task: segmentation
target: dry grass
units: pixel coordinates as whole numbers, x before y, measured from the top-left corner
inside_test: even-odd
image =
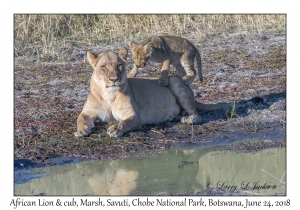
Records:
[[[64,59],[59,53],[61,48],[66,48],[71,46],[86,45],[96,45],[101,46],[113,43],[127,43],[128,40],[133,39],[139,40],[152,35],[177,35],[192,39],[205,39],[213,37],[217,35],[225,35],[228,33],[237,33],[242,31],[255,32],[267,32],[275,33],[285,31],[286,23],[286,16],[278,14],[274,15],[41,15],[15,14],[14,20],[15,56],[24,55],[28,57],[32,56],[42,60],[56,59]]]

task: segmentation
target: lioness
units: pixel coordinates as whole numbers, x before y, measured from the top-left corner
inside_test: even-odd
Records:
[[[135,63],[133,68],[130,72],[128,76],[131,77],[135,77],[138,72],[138,68],[141,68],[145,66],[147,61],[150,61],[159,63],[163,63],[161,70],[161,74],[158,81],[161,86],[168,86],[168,78],[170,65],[174,65],[177,74],[180,78],[186,75],[184,82],[187,85],[191,85],[195,77],[196,73],[194,67],[194,61],[196,57],[198,69],[198,75],[202,83],[202,79],[203,80],[200,54],[197,48],[190,42],[188,40],[181,37],[171,36],[153,36],[139,43],[132,41],[129,44],[129,45],[134,56],[134,61]]]
[[[125,67],[125,59],[127,58],[128,52],[126,48],[122,48],[118,53],[110,52],[104,52],[96,56],[90,52],[87,52],[87,57],[90,64],[94,70],[90,82],[91,91],[83,108],[77,120],[77,131],[74,136],[85,136],[89,135],[96,119],[100,119],[103,122],[114,123],[108,129],[107,134],[111,137],[121,137],[125,132],[135,130],[141,128],[142,124],[153,124],[160,123],[167,120],[171,120],[178,116],[184,109],[189,115],[181,118],[181,122],[186,123],[199,123],[201,119],[196,110],[213,110],[222,108],[224,104],[216,104],[206,105],[195,101],[192,90],[184,84],[181,78],[177,76],[172,76],[167,79],[169,83],[168,87],[163,87],[159,85],[156,78],[127,78]]]

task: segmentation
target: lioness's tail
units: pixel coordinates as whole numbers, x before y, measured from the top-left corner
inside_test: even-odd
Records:
[[[203,81],[202,70],[201,56],[200,55],[199,51],[195,46],[196,50],[196,57],[195,55],[198,69],[198,75],[201,82]]]
[[[232,103],[226,103],[210,104],[204,104],[197,101],[195,101],[196,106],[196,110],[199,111],[212,111],[220,109],[224,109],[224,111],[228,112],[232,105]]]

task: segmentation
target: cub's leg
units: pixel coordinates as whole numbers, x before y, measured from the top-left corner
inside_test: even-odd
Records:
[[[197,112],[194,97],[194,95],[191,89],[183,83],[182,79],[177,76],[171,76],[173,77],[169,77],[169,88],[172,92],[174,95],[176,99],[183,109],[187,112],[189,116],[181,118],[181,122],[184,123],[193,124],[193,123],[197,124],[201,122],[201,118]]]
[[[186,74],[187,74],[185,79],[184,82],[187,86],[191,85],[194,80],[196,73],[195,69],[194,68],[194,56],[192,56],[189,54],[184,54],[181,59],[181,63],[185,70]]]
[[[94,121],[98,118],[99,108],[101,106],[97,99],[91,94],[90,93],[85,104],[82,111],[77,119],[77,132],[76,132],[73,134],[77,137],[82,136],[86,136],[90,135],[91,131],[91,130],[94,126]]]
[[[176,75],[180,77],[181,78],[182,78],[186,75],[186,71],[185,70],[180,62],[177,62],[175,66],[174,64],[174,66],[176,70]]]
[[[137,73],[138,73],[138,69],[136,65],[134,63],[134,66],[130,72],[129,71],[128,77],[136,77]]]
[[[170,64],[170,60],[168,59],[167,61],[166,59],[163,63],[161,70],[160,79],[159,77],[158,83],[162,86],[168,86],[168,80],[169,72]]]

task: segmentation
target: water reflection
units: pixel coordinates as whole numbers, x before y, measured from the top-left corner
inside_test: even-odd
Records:
[[[47,167],[40,169],[36,169],[36,171],[45,171],[47,175],[39,179],[35,179],[27,183],[23,184],[15,185],[15,195],[34,195],[44,193],[47,195],[129,195],[132,190],[136,188],[136,184],[135,180],[137,179],[139,172],[127,170],[125,165],[119,162],[123,161],[113,160],[111,161],[90,161],[60,166]]]
[[[114,162],[109,167],[105,167],[105,168],[104,172],[100,173],[99,173],[98,169],[88,172],[92,174],[87,180],[90,186],[93,190],[93,194],[98,195],[130,195],[131,191],[136,188],[136,182],[135,182],[137,178],[139,173],[135,171],[130,171],[126,170],[126,167],[119,166],[119,164]]]
[[[285,149],[271,149],[252,154],[240,154],[238,155],[234,152],[216,152],[207,154],[199,159],[199,171],[196,178],[199,183],[206,183],[211,187],[213,187],[227,190],[242,189],[244,193],[260,195],[265,195],[286,194],[285,186],[286,178],[285,174],[286,170],[285,153]]]
[[[242,189],[242,194],[257,195],[268,195],[285,194],[286,168],[285,153],[285,149],[271,149],[265,150],[252,154],[237,154],[236,152],[224,151],[216,151],[211,147],[209,148],[196,148],[166,151],[164,153],[155,155],[141,155],[129,160],[118,160],[90,161],[67,165],[35,169],[35,171],[41,171],[46,172],[47,176],[22,184],[15,184],[15,195],[34,195],[42,193],[49,195],[158,195],[168,193],[195,193],[210,187],[237,191]],[[275,187],[275,189],[252,189],[256,186],[267,188],[267,186]]]

